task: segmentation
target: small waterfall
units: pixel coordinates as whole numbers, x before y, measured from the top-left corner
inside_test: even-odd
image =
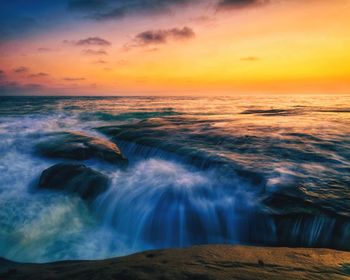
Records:
[[[295,215],[275,217],[276,231],[278,243],[287,246],[319,247],[327,247],[345,250],[350,250],[350,219],[343,217],[300,215]]]
[[[290,246],[325,247],[343,249],[349,249],[350,243],[349,220],[336,216],[303,215],[302,213],[288,216],[272,214],[264,211],[264,206],[260,200],[260,196],[264,193],[265,185],[262,175],[252,171],[244,170],[219,158],[183,156],[176,151],[171,152],[158,148],[125,141],[117,140],[124,154],[137,163],[127,171],[119,171],[114,174],[112,186],[109,191],[98,198],[93,207],[99,218],[107,224],[113,226],[117,233],[124,235],[134,249],[173,247],[212,243],[237,243],[276,246]]]
[[[113,226],[117,232],[128,237],[133,246],[169,247],[211,243],[237,243],[242,217],[253,210],[255,206],[252,194],[244,190],[243,184],[237,180],[227,180],[225,185],[218,181],[214,172],[205,172],[197,170],[190,171],[181,164],[157,159],[151,159],[140,162],[129,171],[125,172],[118,172],[114,174],[112,186],[108,192],[100,196],[95,202],[93,207],[98,216],[107,224]]]

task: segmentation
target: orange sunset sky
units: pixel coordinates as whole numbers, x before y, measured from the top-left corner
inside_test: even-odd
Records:
[[[215,1],[177,0],[141,0],[119,1],[101,0],[19,1],[2,1],[0,28],[0,95],[38,94],[87,95],[153,95],[208,94],[212,95],[246,93],[350,93],[350,0],[219,0]]]

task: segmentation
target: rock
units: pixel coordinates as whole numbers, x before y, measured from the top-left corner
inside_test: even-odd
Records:
[[[109,181],[107,176],[84,165],[80,164],[61,163],[53,166],[43,171],[40,178],[39,182],[38,187],[42,189],[47,189],[59,191],[64,191],[77,194],[83,199],[92,199],[96,197],[100,194],[107,190]]]
[[[42,142],[37,145],[37,152],[44,156],[54,158],[61,158],[79,160],[86,160],[92,158],[97,158],[112,163],[118,164],[123,166],[127,164],[127,159],[122,154],[117,145],[107,140],[76,132],[62,132],[50,135],[46,141]]]
[[[175,280],[222,280],[249,279],[272,280],[319,279],[345,280],[350,278],[350,252],[346,252],[324,249],[286,248],[251,247],[220,245],[208,245],[181,249],[169,249],[135,254],[128,256],[104,260],[88,261],[69,261],[41,264],[32,264],[10,263],[0,267],[0,279],[34,279],[38,280],[51,279],[73,279],[77,280],[94,279],[101,279],[140,280],[154,279]],[[10,273],[15,270],[16,268],[16,273]]]

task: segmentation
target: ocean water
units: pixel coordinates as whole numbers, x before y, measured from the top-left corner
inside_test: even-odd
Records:
[[[197,244],[216,243],[285,246],[324,247],[350,251],[350,95],[265,95],[206,98],[174,97],[0,97],[0,256],[18,261],[41,262],[71,259],[99,259],[129,254],[148,249],[189,246]],[[61,131],[82,132],[115,142],[130,162],[125,170],[96,159],[84,160],[84,164],[106,174],[112,180],[109,189],[88,204],[73,194],[38,190],[37,185],[42,170],[65,160],[44,158],[36,153],[35,146],[50,133]]]

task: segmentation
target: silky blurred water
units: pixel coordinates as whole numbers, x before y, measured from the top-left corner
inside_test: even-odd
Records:
[[[147,249],[188,246],[196,244],[218,243],[287,246],[325,247],[350,250],[350,95],[296,95],[244,96],[209,98],[171,97],[0,97],[0,256],[19,261],[41,262],[68,259],[97,259],[123,255]],[[36,154],[35,145],[44,139],[49,132],[77,131],[114,141],[129,160],[129,168],[123,169],[91,158],[83,163],[104,173],[111,179],[110,188],[90,204],[71,194],[39,191],[35,185],[43,169],[65,160],[47,159]]]

